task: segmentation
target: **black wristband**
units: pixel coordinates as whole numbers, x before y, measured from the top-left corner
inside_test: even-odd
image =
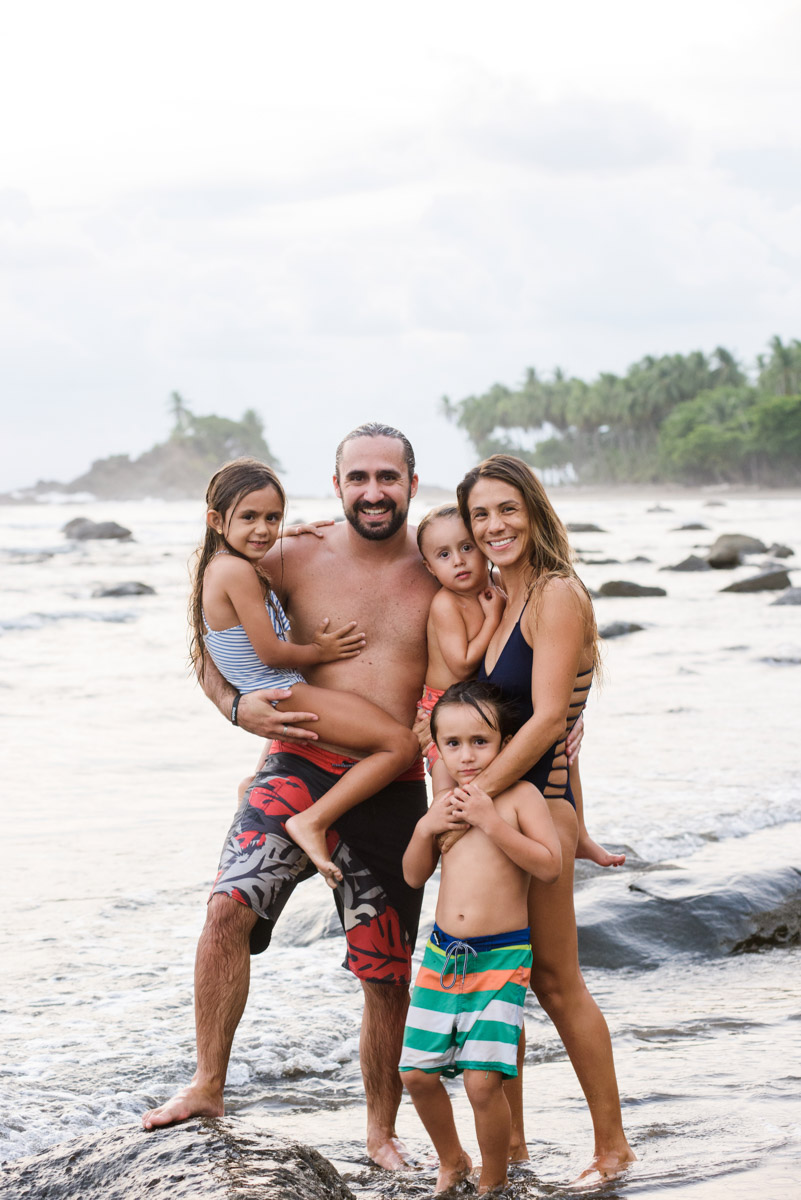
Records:
[[[241,693],[237,692],[234,698],[231,710],[230,718],[232,725],[237,726],[238,724],[237,716],[239,703],[241,699]]]

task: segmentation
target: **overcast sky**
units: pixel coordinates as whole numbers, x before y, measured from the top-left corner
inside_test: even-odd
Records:
[[[472,461],[469,445],[437,412],[442,394],[458,400],[500,381],[514,386],[529,365],[547,373],[557,366],[589,379],[644,356],[725,345],[751,364],[772,334],[801,337],[801,3],[780,0],[683,0],[660,6],[632,0],[366,2],[205,0],[26,0],[5,14],[0,49],[0,349],[0,492],[42,478],[70,479],[107,453],[139,453],[169,433],[167,397],[178,389],[196,413],[259,411],[291,492],[328,492],[335,444],[345,431],[370,418],[398,425],[413,439],[423,482],[451,486]]]

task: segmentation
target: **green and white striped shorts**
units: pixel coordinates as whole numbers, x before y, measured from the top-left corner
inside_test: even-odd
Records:
[[[419,1070],[452,1077],[467,1069],[495,1071],[509,1077],[517,1076],[517,1049],[523,1022],[523,1011],[532,961],[528,928],[486,937],[454,938],[435,925],[416,979],[407,1017],[399,1071]]]

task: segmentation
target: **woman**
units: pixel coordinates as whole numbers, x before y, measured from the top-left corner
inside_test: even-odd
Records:
[[[597,633],[591,599],[573,570],[567,534],[538,479],[527,465],[513,456],[493,455],[468,473],[457,490],[461,515],[479,548],[498,570],[508,606],[486,652],[480,676],[498,684],[506,695],[517,700],[522,722],[517,733],[479,778],[480,786],[493,797],[523,777],[535,783],[545,795],[561,842],[563,867],[556,884],[530,883],[529,910],[533,952],[532,987],[542,1008],[555,1024],[577,1074],[591,1112],[595,1138],[594,1158],[580,1178],[613,1176],[636,1158],[624,1135],[610,1038],[605,1020],[586,987],[579,967],[573,893],[574,858],[583,856],[603,865],[621,865],[625,856],[612,856],[589,837],[584,826],[581,791],[577,770],[569,772],[563,739],[582,711],[597,662]],[[512,1158],[528,1158],[522,1126],[522,1085],[519,1076],[509,1097],[513,1119]]]

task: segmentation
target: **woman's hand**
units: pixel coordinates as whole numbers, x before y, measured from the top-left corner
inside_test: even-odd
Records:
[[[412,728],[412,731],[418,739],[420,746],[421,753],[426,756],[430,748],[433,743],[430,731],[430,716],[428,712],[421,708],[417,708],[417,718]]]
[[[299,536],[305,534],[311,534],[320,538],[324,536],[320,530],[324,527],[332,525],[335,523],[333,519],[326,519],[308,523],[302,523],[289,526],[284,528],[281,535],[283,537],[290,537]]]
[[[366,643],[366,637],[363,632],[354,632],[357,622],[353,621],[333,632],[328,632],[329,618],[324,618],[320,625],[315,632],[311,644],[317,648],[318,654],[317,661],[321,663],[331,662],[352,658],[358,655]]]
[[[584,734],[584,715],[582,711],[572,729],[567,736],[565,750],[568,760],[568,765],[574,764],[578,759],[580,749]]]

